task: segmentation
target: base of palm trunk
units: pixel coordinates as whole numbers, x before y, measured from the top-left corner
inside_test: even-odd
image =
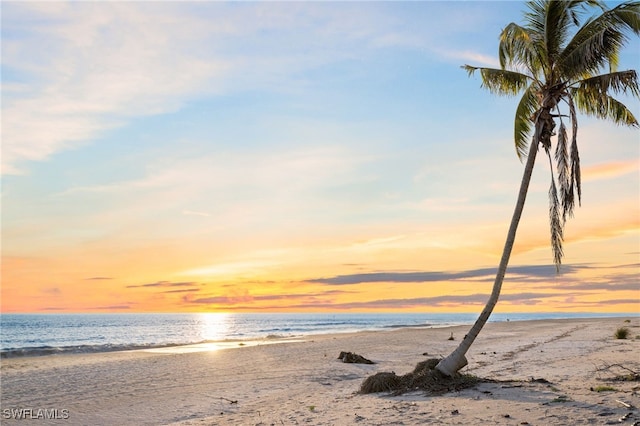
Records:
[[[418,363],[413,371],[401,376],[396,375],[395,372],[379,372],[374,375],[367,378],[362,384],[359,393],[366,394],[381,392],[388,392],[393,395],[400,395],[407,392],[419,391],[423,391],[430,395],[440,395],[451,392],[456,392],[476,386],[479,383],[485,382],[488,380],[467,374],[455,374],[452,376],[448,376],[435,369],[436,365],[441,361],[438,359],[429,359]]]
[[[443,359],[436,365],[435,369],[447,376],[452,377],[461,369],[467,365],[468,361],[464,355],[460,356],[453,356],[456,354],[454,353]]]

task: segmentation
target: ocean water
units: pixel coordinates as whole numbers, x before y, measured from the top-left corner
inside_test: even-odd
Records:
[[[0,315],[0,358],[10,357],[73,353],[84,353],[156,348],[195,344],[301,337],[315,334],[378,330],[407,327],[438,327],[473,323],[478,314],[381,313],[371,314],[324,313],[320,314],[220,314],[213,313],[192,314],[6,314]],[[623,316],[630,314],[552,313],[520,314],[516,313],[506,314],[492,314],[490,321],[524,320]]]

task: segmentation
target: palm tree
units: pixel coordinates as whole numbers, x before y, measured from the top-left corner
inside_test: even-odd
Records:
[[[494,94],[511,96],[523,93],[515,113],[515,148],[521,160],[526,156],[526,163],[515,209],[490,298],[474,325],[455,351],[439,362],[435,369],[450,377],[467,364],[465,355],[491,314],[498,300],[524,205],[538,149],[543,146],[551,164],[551,186],[549,191],[551,243],[555,265],[558,270],[563,256],[562,242],[565,221],[572,215],[576,199],[581,203],[581,183],[577,136],[578,129],[577,110],[587,115],[610,120],[617,124],[638,127],[638,122],[626,106],[610,95],[627,94],[640,98],[640,93],[636,71],[617,71],[618,53],[628,40],[628,32],[640,36],[640,2],[625,2],[610,9],[600,0],[535,0],[527,3],[528,11],[524,14],[525,22],[523,26],[511,22],[501,33],[499,47],[500,69],[464,66],[470,76],[479,71],[482,81],[482,86]],[[582,23],[583,15],[591,8],[597,8],[600,15],[589,17]],[[551,146],[555,139],[555,150]],[[533,136],[528,143],[533,128]]]

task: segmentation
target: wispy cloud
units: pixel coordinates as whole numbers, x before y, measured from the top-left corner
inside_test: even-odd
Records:
[[[191,304],[223,305],[227,307],[234,305],[263,302],[268,301],[276,301],[285,302],[287,307],[291,301],[300,300],[307,301],[310,306],[319,303],[332,303],[334,296],[352,293],[351,291],[333,290],[320,292],[297,293],[259,295],[252,295],[248,290],[243,292],[236,292],[236,294],[211,296],[195,298],[191,297],[184,297],[183,302]],[[259,305],[254,306],[259,307]]]
[[[91,199],[99,193],[101,199],[122,206],[120,211],[110,211],[106,219],[112,222],[121,215],[121,219],[134,218],[139,214],[147,215],[155,209],[167,210],[169,206],[184,216],[197,216],[214,219],[219,223],[230,223],[257,218],[278,219],[286,209],[305,207],[312,210],[321,193],[339,184],[348,184],[353,180],[356,169],[369,159],[354,154],[350,149],[329,144],[319,146],[270,148],[268,153],[260,148],[249,152],[241,148],[223,152],[207,153],[196,158],[185,158],[159,161],[149,166],[143,177],[106,184],[72,187],[56,194],[56,202]],[[185,205],[203,206],[197,209],[184,209]]]
[[[632,173],[636,173],[640,172],[640,159],[630,159],[632,160],[618,161],[594,165],[586,167],[582,170],[583,181],[585,182],[597,180],[612,179]]]
[[[560,305],[559,308],[564,309],[573,309],[598,308],[604,306],[629,305],[632,306],[636,306],[635,312],[637,312],[640,307],[640,303],[638,299],[603,299],[596,302],[590,301],[581,301],[573,299],[568,300],[565,305]]]
[[[466,50],[462,51],[455,51],[441,51],[440,54],[444,57],[459,60],[463,63],[469,65],[481,67],[496,68],[500,68],[500,65],[496,55],[492,56],[476,52]]]
[[[127,310],[132,309],[132,305],[127,305],[122,304],[118,305],[113,305],[99,306],[87,308],[89,310],[113,311]]]
[[[163,288],[168,287],[185,287],[187,286],[192,287],[199,284],[195,282],[176,282],[162,281],[158,281],[158,282],[142,284],[134,285],[127,285],[126,288],[152,288],[159,287]]]
[[[154,7],[140,3],[102,3],[98,14],[92,4],[50,3],[16,3],[3,7],[3,15],[12,17],[3,21],[3,34],[10,31],[14,36],[8,39],[3,36],[3,67],[10,71],[4,75],[10,85],[13,81],[12,76],[20,73],[33,83],[10,92],[3,100],[3,146],[2,173],[19,173],[22,161],[42,160],[54,153],[95,139],[104,130],[122,125],[130,117],[174,111],[182,105],[187,97],[213,90],[211,80],[225,73],[225,62],[204,58],[186,45],[192,41],[192,32],[173,31],[186,25],[198,35],[203,20],[187,19],[180,13],[171,13],[172,6]],[[40,52],[25,56],[24,52]],[[45,52],[42,40],[47,40]]]
[[[441,272],[437,271],[421,272],[376,272],[342,275],[325,278],[318,278],[307,280],[307,282],[333,285],[342,285],[381,282],[411,283],[434,282],[462,280],[469,280],[492,281],[496,273],[496,268],[481,268],[471,270],[456,272]],[[548,279],[557,275],[555,266],[551,265],[530,265],[526,266],[517,266],[509,267],[507,271],[507,275],[517,275],[531,278],[532,277]],[[568,274],[573,273],[579,270],[588,268],[588,266],[566,265],[563,268],[563,273]]]
[[[566,288],[572,290],[605,292],[620,291],[640,291],[640,285],[638,281],[640,279],[640,275],[636,274],[633,276],[622,276],[605,278],[605,282],[596,282],[574,283],[566,283]],[[557,286],[548,285],[547,288],[556,288]]]
[[[201,289],[199,288],[188,288],[184,289],[170,290],[162,291],[161,293],[165,294],[180,293],[193,293],[201,291]]]

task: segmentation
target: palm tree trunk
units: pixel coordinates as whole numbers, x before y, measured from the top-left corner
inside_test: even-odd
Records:
[[[535,132],[530,148],[522,179],[517,201],[506,240],[501,260],[498,269],[491,295],[484,309],[469,332],[463,339],[460,344],[450,355],[443,359],[437,364],[436,369],[447,376],[452,376],[468,363],[465,355],[489,318],[499,298],[503,281],[506,271],[515,239],[518,226],[524,206],[532,174],[538,148],[539,135],[541,134],[542,126],[541,120],[536,119]]]

